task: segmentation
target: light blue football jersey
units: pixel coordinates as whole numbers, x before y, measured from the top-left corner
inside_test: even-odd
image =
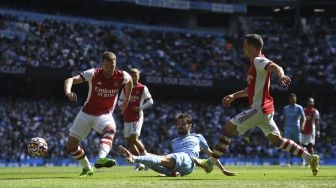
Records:
[[[285,117],[284,127],[286,128],[293,129],[300,129],[300,118],[306,117],[305,116],[304,111],[302,106],[297,104],[293,105],[288,105],[284,107],[283,114]]]
[[[201,134],[193,134],[195,133],[188,135],[184,136],[180,136],[172,140],[171,144],[173,151],[173,153],[184,152],[188,154],[189,156],[194,157],[199,157],[199,154],[200,150],[205,150],[209,147],[206,140],[205,139]]]

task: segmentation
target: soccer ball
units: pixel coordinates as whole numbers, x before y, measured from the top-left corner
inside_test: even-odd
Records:
[[[28,153],[32,156],[40,157],[46,155],[47,153],[48,145],[45,139],[38,137],[34,137],[29,141],[28,148]]]

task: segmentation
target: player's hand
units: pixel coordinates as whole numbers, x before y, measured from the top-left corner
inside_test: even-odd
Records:
[[[133,112],[139,112],[140,110],[140,108],[136,106],[134,107],[133,108]]]
[[[320,137],[320,131],[317,131],[316,134],[316,138],[319,139]]]
[[[288,87],[290,85],[291,81],[291,79],[286,75],[280,75],[279,77],[281,85],[285,87]]]
[[[222,102],[225,107],[229,107],[231,103],[232,102],[236,99],[234,98],[233,94],[232,94],[230,95],[225,96],[222,100]]]
[[[221,170],[224,175],[229,176],[236,176],[236,173],[225,169],[224,169],[222,170]]]
[[[76,102],[77,101],[77,97],[76,93],[72,92],[64,94],[69,98],[70,101],[72,101]]]
[[[120,112],[122,115],[125,111],[128,105],[128,102],[124,101],[123,101],[120,107]]]

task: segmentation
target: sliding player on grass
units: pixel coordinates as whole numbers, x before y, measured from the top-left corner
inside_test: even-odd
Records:
[[[190,133],[192,125],[192,117],[188,114],[183,113],[176,116],[176,125],[177,131],[179,135],[177,138],[173,139],[171,143],[173,152],[167,155],[157,155],[148,153],[143,156],[135,156],[129,151],[124,147],[120,145],[119,149],[122,155],[126,158],[128,162],[133,163],[140,163],[144,164],[149,168],[164,175],[169,176],[182,176],[190,174],[194,169],[195,165],[194,161],[198,159],[200,150],[204,151],[210,155],[213,153],[212,152],[203,136],[199,134]],[[218,159],[215,162],[225,175],[233,176],[235,173],[226,170],[221,164]]]

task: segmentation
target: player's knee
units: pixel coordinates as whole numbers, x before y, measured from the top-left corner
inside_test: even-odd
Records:
[[[170,155],[166,155],[162,157],[161,160],[161,164],[168,168],[174,168],[176,164],[176,163],[175,159]]]
[[[277,147],[279,147],[281,145],[282,141],[282,140],[281,136],[274,135],[270,134],[268,137],[268,138],[270,141],[272,145],[272,146]]]
[[[67,152],[70,153],[74,152],[78,150],[79,142],[80,141],[76,138],[71,136],[69,136],[68,141],[66,147]]]
[[[130,137],[128,137],[127,140],[128,145],[133,145],[134,143],[134,139],[133,139]]]
[[[102,132],[104,134],[109,134],[114,135],[115,134],[115,130],[113,126],[108,126],[105,128],[104,129]]]
[[[76,151],[77,151],[78,147],[78,145],[68,143],[67,148],[66,146],[67,153],[72,153]]]
[[[133,134],[128,138],[129,142],[130,142],[134,144],[137,142],[138,138],[139,137],[135,134]]]
[[[225,136],[230,138],[234,136],[237,136],[238,134],[238,132],[236,126],[230,122],[226,124],[223,128],[221,132],[221,134]]]

